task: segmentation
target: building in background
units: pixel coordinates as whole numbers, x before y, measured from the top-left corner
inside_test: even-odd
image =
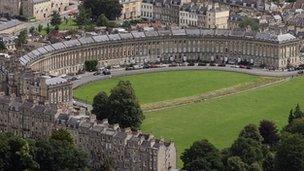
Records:
[[[121,15],[120,19],[123,20],[130,20],[140,18],[141,14],[141,0],[120,0],[120,4],[124,7],[122,7]]]
[[[229,9],[224,7],[220,7],[218,3],[213,3],[210,5],[208,5],[208,9],[206,13],[206,22],[205,27],[208,28],[212,28],[227,29],[228,27]]]
[[[22,4],[23,14],[26,18],[40,20],[47,20],[53,12],[53,11],[57,11],[60,13],[61,13],[67,10],[67,8],[69,5],[69,0],[24,0]]]
[[[181,8],[179,14],[179,25],[182,26],[202,27],[203,28],[216,28],[227,29],[228,27],[229,9],[225,7],[220,7],[218,3],[210,3],[212,4],[205,3],[199,4],[201,3],[187,3],[189,4],[184,4]]]
[[[22,11],[21,10],[21,0],[0,0],[0,14],[4,15],[13,16],[19,16]]]
[[[141,18],[147,19],[149,20],[153,20],[154,18],[154,0],[143,0],[141,4]]]

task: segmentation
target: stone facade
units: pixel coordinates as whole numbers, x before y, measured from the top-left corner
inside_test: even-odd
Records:
[[[153,20],[155,18],[154,13],[154,8],[153,1],[145,0],[143,2],[142,0],[141,7],[141,18],[144,18],[149,20]]]
[[[136,32],[119,34],[101,35],[90,37],[86,37],[45,46],[35,50],[21,57],[20,60],[21,64],[36,71],[45,72],[56,75],[71,73],[76,73],[79,69],[83,69],[83,63],[87,60],[95,59],[99,61],[100,66],[126,64],[131,62],[142,63],[146,61],[168,61],[171,57],[180,62],[185,58],[188,60],[218,60],[234,61],[245,60],[253,62],[255,66],[265,65],[272,68],[285,68],[289,65],[298,65],[300,61],[299,57],[300,49],[300,45],[299,40],[290,34],[276,35],[262,33],[222,30],[194,29],[180,29],[176,30],[166,30],[158,31]]]
[[[23,15],[28,18],[34,18],[37,20],[47,20],[52,13],[53,11],[57,11],[60,13],[66,10],[69,5],[69,0],[24,0],[23,3],[22,7],[23,9]]]
[[[19,16],[20,14],[21,4],[21,0],[0,0],[0,14],[6,14],[12,16]]]
[[[27,101],[22,102],[21,100],[6,96],[0,96],[0,132],[8,132],[13,133],[20,136],[28,138],[36,138],[48,136],[50,135],[54,128],[55,116],[56,112],[56,108],[39,104],[35,104]]]
[[[180,11],[179,14],[179,25],[182,26],[190,26],[204,28],[212,28],[227,29],[228,25],[229,9],[223,7],[219,7],[218,3],[206,4],[200,4],[190,3],[182,6]]]
[[[120,4],[124,7],[122,7],[122,12],[121,12],[122,14],[120,18],[122,20],[126,20],[139,18],[141,14],[141,0],[120,0]]]
[[[93,167],[98,169],[103,162],[107,160],[112,160],[116,170],[121,171],[146,171],[144,170],[166,171],[170,169],[175,169],[176,165],[176,150],[173,142],[166,142],[162,139],[155,139],[151,134],[144,134],[139,131],[133,132],[128,128],[124,129],[120,128],[117,124],[113,125],[108,124],[108,120],[104,120],[98,123],[93,119],[85,119],[77,117],[58,117],[66,119],[57,119],[61,124],[64,123],[75,137],[75,143],[84,150],[90,152]]]
[[[72,84],[63,78],[59,77],[50,77],[42,75],[41,72],[35,72],[21,65],[12,57],[0,57],[0,132],[9,132],[27,138],[41,138],[49,136],[56,129],[63,128],[68,130],[73,135],[76,146],[84,150],[89,154],[90,160],[90,165],[97,170],[108,160],[112,160],[116,171],[166,171],[176,168],[176,150],[173,142],[167,142],[162,139],[156,139],[151,135],[142,133],[139,131],[134,132],[127,128],[120,128],[118,124],[111,125],[105,120],[101,121],[97,121],[95,116],[88,111],[86,107],[80,106],[75,103],[71,104],[72,92]]]
[[[49,136],[55,129],[62,128],[68,129],[74,137],[75,143],[78,147],[88,152],[91,159],[90,163],[92,167],[97,169],[107,160],[112,160],[116,170],[121,171],[166,171],[170,169],[175,169],[176,165],[176,150],[173,142],[166,142],[163,140],[156,139],[151,135],[138,132],[134,132],[127,128],[123,129],[116,125],[109,125],[106,119],[99,123],[94,118],[87,115],[79,115],[79,113],[73,113],[72,109],[66,110],[63,114],[55,106],[36,103],[24,100],[11,96],[0,96],[0,132],[9,132],[27,138],[41,138]]]

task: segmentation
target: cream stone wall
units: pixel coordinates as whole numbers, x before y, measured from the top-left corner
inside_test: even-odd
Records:
[[[122,7],[122,12],[121,12],[122,14],[120,18],[122,20],[135,19],[140,17],[141,15],[141,0],[120,0],[120,4],[122,4],[123,8]]]
[[[171,57],[176,60],[181,61],[185,58],[189,60],[214,60],[219,61],[223,60],[236,61],[243,60],[252,61],[257,67],[264,63],[267,67],[274,68],[284,68],[288,65],[295,65],[299,64],[300,43],[297,39],[290,41],[277,42],[270,40],[268,41],[246,37],[213,35],[212,37],[206,29],[206,35],[202,36],[194,35],[173,35],[139,38],[134,38],[108,41],[104,42],[79,45],[69,48],[52,52],[52,53],[43,55],[36,60],[27,63],[27,66],[36,71],[43,71],[56,74],[76,73],[78,70],[83,68],[83,63],[87,60],[97,59],[101,66],[125,64],[134,62],[139,63],[150,61],[169,61]],[[122,37],[130,34],[121,34]],[[234,34],[243,34],[242,32]],[[161,32],[158,34],[165,34]]]
[[[23,2],[23,11],[24,15],[28,18],[34,18],[37,20],[44,20],[48,19],[49,16],[52,10],[51,7],[51,1],[49,0],[27,0]]]
[[[228,28],[228,24],[229,10],[219,10],[221,11],[215,10],[210,10],[212,11],[207,11],[206,23],[207,28],[211,28],[226,29]]]
[[[61,13],[62,12],[66,10],[66,9],[69,5],[69,0],[25,0],[23,3],[23,11],[24,15],[28,18],[34,18],[37,20],[45,20],[49,18],[53,11],[57,11]]]

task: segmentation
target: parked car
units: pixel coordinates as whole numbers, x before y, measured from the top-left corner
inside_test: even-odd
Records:
[[[102,71],[103,75],[111,75],[111,71],[109,69],[105,69]]]
[[[304,72],[303,70],[300,70],[299,72],[298,70],[298,74],[303,74]]]
[[[179,65],[176,63],[172,63],[168,66],[171,67],[177,67]]]
[[[212,62],[208,65],[212,66],[216,66],[217,65],[213,62]]]
[[[191,62],[187,65],[190,66],[195,66],[195,63],[193,62]]]
[[[220,67],[225,67],[227,65],[223,63],[222,63],[217,65]]]
[[[199,65],[197,66],[207,66],[207,63],[201,62],[197,64]]]
[[[101,72],[99,71],[96,72],[92,75],[96,76],[101,74]]]
[[[135,70],[143,69],[143,65],[135,65],[133,66]]]

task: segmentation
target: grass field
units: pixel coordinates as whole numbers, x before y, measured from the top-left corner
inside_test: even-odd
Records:
[[[74,93],[74,97],[83,101],[87,101],[88,103],[92,103],[93,98],[98,92],[102,90],[107,92],[118,83],[119,80],[129,80],[132,84],[138,97],[141,104],[145,104],[155,102],[189,96],[195,95],[206,92],[218,89],[256,80],[261,77],[252,76],[244,74],[228,72],[212,71],[172,71],[170,72],[164,72],[144,74],[122,77],[114,78],[109,80],[105,80],[91,83],[76,89]]]
[[[287,119],[290,109],[294,107],[298,103],[304,105],[304,77],[298,77],[280,84],[223,97],[199,103],[195,103],[184,106],[167,109],[154,112],[145,113],[146,118],[143,123],[142,128],[143,132],[154,134],[158,139],[162,137],[175,142],[177,149],[179,155],[195,141],[204,138],[208,140],[219,148],[229,147],[236,138],[243,127],[249,123],[258,123],[263,119],[273,120],[280,128],[287,123]],[[142,104],[143,104],[189,96],[218,89],[256,80],[260,78],[243,74],[215,71],[176,71],[169,72],[145,74],[112,79],[89,84],[76,90],[75,96],[84,100],[87,97],[89,102],[98,91],[103,90],[108,91],[117,84],[118,80],[130,80]],[[180,159],[177,166],[182,167]]]
[[[240,130],[248,123],[254,123],[258,124],[260,120],[265,119],[273,120],[280,128],[287,123],[287,118],[289,114],[289,110],[294,107],[298,103],[304,105],[304,96],[304,77],[298,77],[282,84],[229,96],[214,100],[189,105],[156,112],[146,113],[146,118],[142,126],[142,131],[152,133],[157,137],[162,137],[174,140],[179,154],[186,148],[190,146],[194,141],[205,138],[215,145],[220,148],[228,147],[238,135]],[[181,166],[181,161],[179,161],[179,166]]]

